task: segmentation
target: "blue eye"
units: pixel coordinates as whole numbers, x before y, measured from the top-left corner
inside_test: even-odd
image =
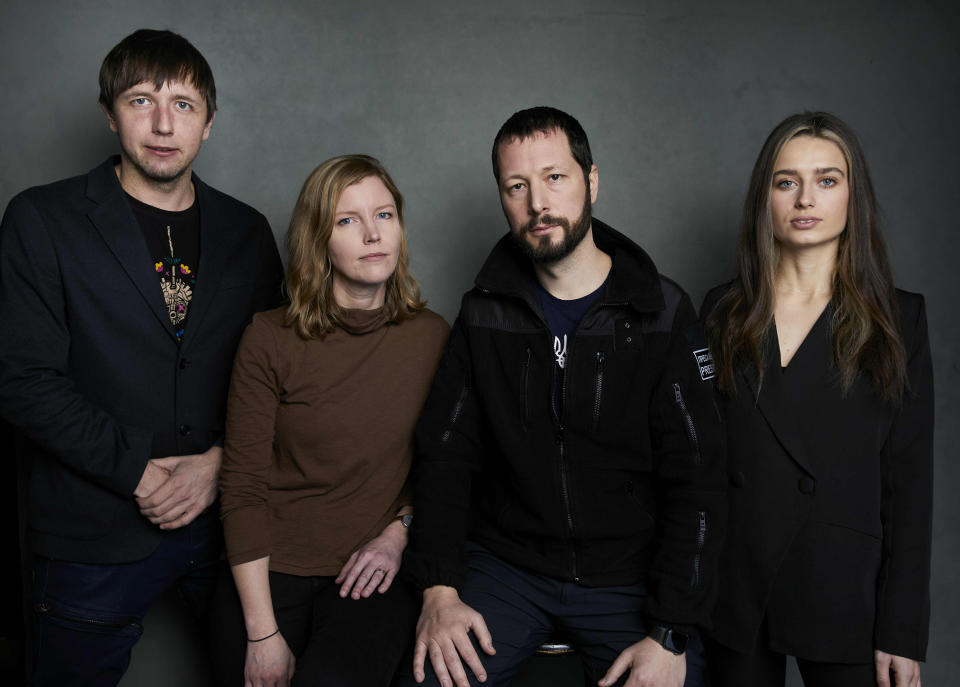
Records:
[[[382,211],[377,214],[377,218],[380,219],[390,219],[394,216],[391,212],[387,211]]]
[[[835,186],[839,182],[835,179],[831,178],[825,178],[821,180],[821,184],[827,187]]]
[[[134,98],[131,102],[135,105],[144,105],[148,103],[149,102],[147,98],[143,97],[137,97],[139,98]]]
[[[183,101],[178,101],[175,105],[176,108],[185,111],[193,108],[190,104]]]
[[[775,184],[777,188],[786,189],[790,188],[796,185],[794,181],[789,179],[784,179],[779,181]]]
[[[355,219],[351,217],[344,217],[336,222],[337,225],[346,225],[352,223]]]

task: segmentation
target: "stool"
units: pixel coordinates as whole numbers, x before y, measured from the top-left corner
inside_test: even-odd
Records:
[[[540,645],[535,653],[539,655],[550,656],[574,654],[575,650],[570,644],[566,643],[561,639],[553,638],[550,640]]]

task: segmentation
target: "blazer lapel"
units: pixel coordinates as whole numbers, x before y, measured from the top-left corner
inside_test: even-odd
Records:
[[[804,442],[799,420],[799,414],[789,392],[784,383],[783,372],[780,368],[780,353],[775,327],[771,325],[766,352],[766,367],[761,383],[755,367],[749,366],[741,372],[758,407],[777,439],[792,459],[810,475],[814,476]]]
[[[190,306],[182,343],[184,351],[197,337],[197,333],[219,289],[227,259],[232,248],[230,227],[223,223],[222,215],[217,212],[209,188],[194,174],[193,180],[200,211],[200,254],[197,280]]]
[[[156,276],[150,271],[151,259],[143,237],[115,174],[114,167],[115,162],[111,158],[88,176],[87,194],[97,205],[89,212],[88,216],[144,300],[146,305],[169,337],[175,341],[168,314]]]

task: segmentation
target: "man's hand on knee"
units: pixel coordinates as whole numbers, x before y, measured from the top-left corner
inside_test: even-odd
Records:
[[[456,590],[451,587],[433,586],[424,591],[423,606],[417,625],[417,632],[413,663],[413,671],[416,682],[421,683],[425,678],[425,659],[428,654],[438,680],[443,687],[450,687],[453,683],[460,687],[468,687],[468,679],[462,661],[467,664],[479,681],[486,681],[486,673],[469,637],[469,632],[473,632],[483,651],[490,655],[496,654],[491,637],[482,615],[462,602]]]
[[[142,514],[162,529],[175,529],[189,524],[215,500],[217,492],[217,479],[222,457],[222,447],[214,446],[203,453],[149,460],[148,469],[159,468],[169,473],[169,478],[147,495],[139,495],[140,487],[135,494]]]
[[[673,654],[653,639],[646,638],[624,650],[613,663],[599,683],[600,687],[608,687],[616,682],[624,672],[629,671],[629,676],[625,687],[683,687],[686,671],[685,656]]]

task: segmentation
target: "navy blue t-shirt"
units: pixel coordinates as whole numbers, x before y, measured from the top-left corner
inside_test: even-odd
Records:
[[[555,372],[554,399],[554,412],[559,418],[562,411],[562,397],[561,392],[567,355],[567,344],[583,317],[589,309],[599,298],[607,282],[606,278],[603,283],[593,292],[580,298],[569,300],[558,299],[552,295],[537,281],[536,286],[536,293],[548,327],[553,337],[554,367]]]

